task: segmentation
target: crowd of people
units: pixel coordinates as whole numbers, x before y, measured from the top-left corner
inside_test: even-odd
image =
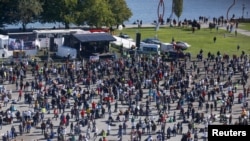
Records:
[[[140,56],[122,57],[118,59],[113,58],[93,61],[67,61],[59,63],[53,62],[38,62],[34,60],[25,62],[14,63],[10,65],[3,65],[0,71],[1,78],[6,85],[13,85],[14,89],[9,90],[1,86],[1,99],[5,105],[1,105],[0,127],[10,125],[14,120],[18,122],[18,127],[13,125],[3,136],[3,141],[7,141],[18,136],[23,136],[32,132],[32,128],[39,128],[45,139],[50,140],[56,138],[61,141],[67,140],[69,135],[71,140],[86,141],[90,139],[97,139],[100,141],[107,141],[110,136],[115,136],[111,132],[111,128],[117,129],[118,140],[124,140],[125,136],[129,136],[129,140],[136,141],[140,141],[146,136],[146,141],[162,141],[173,138],[177,135],[182,135],[182,141],[196,141],[201,137],[207,141],[207,129],[209,124],[218,124],[230,125],[235,124],[244,125],[248,125],[250,120],[248,103],[249,99],[250,88],[248,84],[248,73],[250,65],[250,59],[248,55],[243,54],[240,56],[225,56],[218,54],[214,57],[208,54],[207,57],[202,57],[190,59],[177,59],[169,61],[162,60],[161,56]],[[238,115],[234,114],[234,108],[241,103],[242,114]],[[17,108],[19,103],[25,103],[31,110],[24,110]],[[99,120],[106,121],[107,128],[98,126]],[[12,94],[14,91],[18,94],[18,98],[14,99]],[[202,50],[198,56],[205,56]],[[202,128],[195,126],[205,124]],[[188,130],[184,130],[184,126],[187,126]],[[203,135],[198,135],[201,130]],[[234,116],[238,116],[236,121]],[[172,127],[167,123],[172,123]],[[60,125],[53,125],[56,123]],[[70,129],[68,133],[67,128]]]

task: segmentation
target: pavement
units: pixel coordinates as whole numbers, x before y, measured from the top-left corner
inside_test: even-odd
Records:
[[[237,33],[248,36],[250,36],[250,32],[249,30],[245,30],[238,28],[237,31]],[[125,25],[125,28],[136,28],[139,26],[136,24],[128,24],[130,25]],[[151,27],[156,28],[156,25],[154,24],[142,24],[141,28],[142,26],[142,28],[145,27]],[[209,24],[205,23],[201,23],[201,28],[209,28]],[[225,23],[223,26],[219,26],[219,29],[227,30]],[[169,24],[166,24],[158,26],[161,28],[162,27],[170,27],[170,26]],[[234,27],[233,34],[235,29]]]
[[[44,140],[44,136],[41,134],[41,130],[35,127],[32,127],[30,133],[25,133],[21,136],[19,136],[15,139],[11,140],[14,141],[37,141]],[[111,132],[109,136],[107,136],[108,141],[116,141],[118,140],[117,131],[118,133],[118,128],[119,122],[115,123],[114,122],[115,126],[111,126]],[[176,112],[177,116],[177,121],[173,123],[174,122],[168,122],[166,128],[169,127],[173,127],[177,122],[181,122],[182,120],[178,118],[179,110],[175,110],[176,104],[176,103],[172,104],[171,105],[171,109],[170,114],[168,114],[169,117],[173,116],[174,112]],[[106,131],[108,129],[108,125],[106,123],[108,116],[105,116],[105,118],[98,119],[96,120],[96,124],[100,132],[102,129]],[[242,104],[235,104],[233,107],[232,116],[233,114],[233,123],[238,120],[239,115],[240,117]],[[13,123],[8,125],[3,125],[3,127],[0,131],[0,135],[4,134],[8,131],[10,131],[11,126],[15,126],[17,131],[18,131],[18,125],[21,123],[16,122],[15,118]],[[18,92],[17,92],[14,84],[7,84],[5,81],[4,85],[7,90],[11,90],[12,92],[12,99],[16,100],[18,96]],[[29,104],[24,104],[23,100],[15,104],[14,104],[18,110],[22,111],[29,110],[33,111],[34,110],[27,105]],[[156,103],[152,101],[151,105],[152,109],[151,118],[157,120],[157,116]],[[168,140],[176,141],[180,141],[182,136],[183,135],[178,135],[174,137],[172,137]],[[131,136],[128,134],[123,136],[123,140],[126,141],[131,141]],[[187,124],[183,122],[183,133],[186,133],[188,131]],[[53,111],[51,110],[50,114],[45,114],[45,119],[54,117],[53,116]],[[202,124],[198,124],[194,125],[199,129],[205,127],[205,124],[201,123]],[[128,108],[126,107],[128,106],[119,104],[119,108],[117,109],[122,109],[124,110]],[[53,123],[55,127],[60,124],[58,119],[57,121],[53,119]],[[30,75],[32,74],[27,74],[27,76],[26,80],[30,80],[35,79]],[[128,125],[127,133],[131,130],[131,123],[129,120]],[[149,89],[142,89],[145,94],[144,96],[148,94]],[[155,140],[157,135],[156,133],[151,133],[151,135]],[[95,139],[93,137],[93,133],[91,133],[91,137],[89,141],[94,141]],[[149,136],[147,135],[143,135],[142,137],[142,141],[143,141]],[[116,118],[117,114],[118,113],[112,112],[112,116]],[[216,121],[211,124],[221,124],[218,119],[217,121]],[[82,127],[82,132],[84,133],[85,132],[87,127]],[[2,110],[6,110],[10,105],[10,103],[9,102],[8,107],[2,107]],[[202,138],[203,134],[203,132],[199,133],[199,138]],[[239,87],[239,89],[237,93],[241,93],[242,91],[241,87]],[[145,104],[145,98],[144,98],[140,104]],[[67,127],[65,132],[69,133],[70,129]],[[74,119],[70,119],[70,122],[75,122]],[[205,112],[205,111],[204,107],[203,110],[199,111],[200,112]],[[70,112],[70,109],[66,109],[66,112]],[[134,120],[136,121],[134,122],[138,122],[139,118],[138,118]],[[160,126],[157,126],[157,132],[160,128]],[[204,62],[198,62],[199,64],[197,65],[200,65]],[[245,100],[250,101],[250,97]],[[94,99],[94,101],[98,102],[98,99]],[[204,72],[201,72],[201,75],[204,75]],[[237,103],[237,97],[234,102]],[[214,114],[218,114],[218,110],[217,112],[214,112]],[[208,117],[208,114],[205,114],[205,117]],[[184,104],[184,108],[188,107]],[[197,108],[197,104],[193,106]],[[97,140],[102,136],[100,136],[95,140]],[[84,87],[85,86],[78,84],[82,87]],[[95,85],[90,86],[95,88]],[[71,137],[67,136],[68,140]],[[140,118],[144,119],[144,116]],[[247,86],[250,85],[248,82]],[[54,141],[58,139],[53,139]],[[238,77],[237,75],[234,77]],[[40,127],[40,123],[38,126]],[[112,106],[114,103],[113,101]],[[73,101],[72,98],[71,101]],[[114,109],[111,110],[113,111]],[[186,119],[189,120],[191,119]],[[56,127],[55,130],[56,132]]]

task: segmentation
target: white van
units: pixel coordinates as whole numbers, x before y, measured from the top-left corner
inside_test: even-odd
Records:
[[[140,52],[143,54],[153,54],[151,55],[155,54],[160,55],[161,53],[160,49],[160,45],[154,44],[142,43],[141,41],[140,48]]]
[[[57,51],[56,54],[57,56],[62,57],[68,57],[70,54],[70,59],[76,59],[77,55],[77,50],[74,48],[69,47],[65,46],[60,46]]]
[[[174,45],[170,43],[162,43],[161,46],[161,53],[165,54],[166,53],[170,51],[174,51]]]

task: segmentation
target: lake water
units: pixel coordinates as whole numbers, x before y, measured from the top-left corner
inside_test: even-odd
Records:
[[[183,6],[183,11],[180,20],[183,20],[184,18],[189,19],[198,19],[199,16],[204,16],[210,19],[210,20],[214,17],[224,16],[226,19],[227,11],[227,10],[234,0],[182,0],[184,1]],[[138,20],[142,20],[143,23],[145,23],[149,24],[158,19],[157,9],[160,0],[126,0],[128,6],[131,10],[133,14],[133,15],[129,20],[124,23],[127,24],[131,24],[135,21]],[[242,17],[243,11],[243,5],[245,5],[244,13],[244,17],[246,18],[250,18],[250,0],[236,0],[236,4],[232,7],[229,13],[229,18],[230,16],[231,18],[234,13],[236,18]],[[170,17],[171,14],[172,0],[164,0],[165,9],[164,20],[165,20]],[[32,23],[34,24],[29,24],[28,23],[27,28],[35,27],[39,28],[42,27],[51,27],[56,26],[54,27],[62,26],[62,24],[60,25],[59,23],[55,24],[48,24]],[[21,27],[21,25],[10,25],[6,28],[17,28]],[[173,19],[177,17],[173,15]]]
[[[180,20],[183,20],[184,18],[189,19],[197,19],[200,17],[198,16],[202,16],[209,17],[207,18],[211,19],[214,17],[224,16],[226,19],[227,11],[228,9],[233,2],[233,0],[183,0],[183,11]],[[126,0],[129,8],[131,8],[133,15],[127,23],[131,23],[137,20],[142,20],[144,24],[145,23],[152,23],[153,21],[158,19],[157,9],[160,0]],[[229,18],[230,16],[231,18],[234,13],[236,18],[241,17],[242,17],[243,9],[243,4],[245,5],[244,16],[246,18],[250,18],[250,15],[246,14],[250,11],[250,0],[236,0],[235,4],[231,9],[229,13]],[[165,10],[164,18],[165,20],[170,17],[171,14],[172,0],[164,0]],[[177,16],[173,16],[174,19]]]

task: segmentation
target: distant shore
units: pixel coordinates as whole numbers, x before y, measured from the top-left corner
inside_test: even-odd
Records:
[[[28,25],[25,32],[32,32],[34,30],[39,30],[44,29],[42,30],[49,29],[65,29],[64,26],[60,25],[62,26],[52,26],[36,27],[29,27]],[[1,32],[0,33],[1,34],[13,33],[18,32],[16,33],[20,32],[24,32],[23,31],[18,25],[16,28],[4,28],[0,29]],[[154,27],[158,26],[156,24],[152,22],[153,23],[144,23],[140,26],[143,28],[144,27]],[[138,24],[130,23],[132,24],[125,24],[125,27],[123,28],[137,28],[138,26]],[[72,29],[77,28],[86,29],[90,28],[90,27],[86,25],[82,26],[74,26],[74,25],[70,27]],[[239,23],[249,22],[250,24],[250,18],[247,19],[237,19],[237,21],[241,22]],[[170,26],[170,24],[169,23],[165,23],[165,24],[159,26],[162,27]],[[202,28],[204,28],[208,26],[208,24],[201,24],[202,26]],[[117,29],[116,26],[113,26],[114,29]]]

